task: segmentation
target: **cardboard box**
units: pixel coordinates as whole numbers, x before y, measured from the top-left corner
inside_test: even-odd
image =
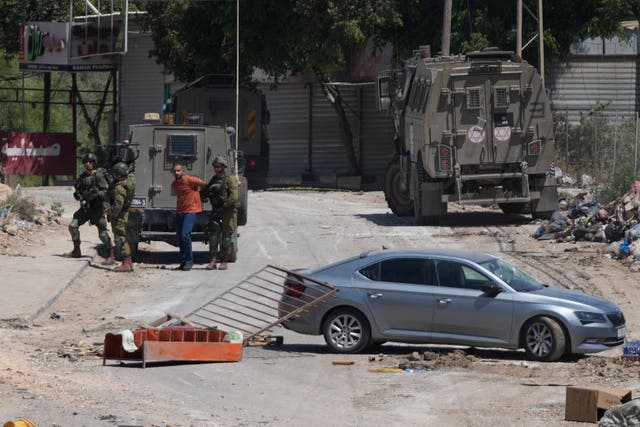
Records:
[[[566,391],[565,419],[569,421],[575,421],[597,423],[598,421],[610,407],[630,401],[632,397],[632,392],[628,389],[616,388],[580,386],[567,386]]]

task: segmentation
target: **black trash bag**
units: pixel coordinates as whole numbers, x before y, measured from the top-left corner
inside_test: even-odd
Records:
[[[604,230],[606,239],[608,243],[616,242],[624,239],[626,234],[626,226],[622,221],[616,220],[607,225]]]
[[[597,202],[593,201],[578,200],[580,201],[575,201],[570,204],[568,210],[567,217],[574,220],[583,216],[594,215],[599,209]]]

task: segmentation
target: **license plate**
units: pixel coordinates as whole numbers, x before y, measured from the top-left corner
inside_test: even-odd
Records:
[[[133,198],[133,199],[130,206],[133,208],[142,208],[146,207],[146,198],[136,197],[137,198]]]
[[[621,338],[625,337],[626,333],[626,327],[622,327],[618,329],[617,330],[617,338]]]

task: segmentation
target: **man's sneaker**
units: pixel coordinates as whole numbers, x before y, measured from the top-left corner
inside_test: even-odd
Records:
[[[185,264],[184,262],[179,265],[179,266],[172,268],[172,270],[183,270],[185,266],[186,262]]]
[[[185,262],[183,267],[182,268],[183,271],[190,271],[193,266],[193,262],[189,261],[188,261],[186,262]]]

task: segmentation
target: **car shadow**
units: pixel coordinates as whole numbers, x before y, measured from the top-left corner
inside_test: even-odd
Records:
[[[501,212],[483,212],[466,211],[462,212],[452,212],[438,218],[437,223],[438,226],[472,227],[481,226],[495,226],[518,225],[528,224],[532,221],[531,217],[518,214],[505,214]],[[356,216],[360,217],[380,226],[416,226],[413,217],[400,217],[389,212],[384,214],[357,214]]]
[[[509,361],[534,362],[526,354],[523,350],[515,350],[471,347],[451,346],[446,346],[430,344],[426,345],[419,345],[388,343],[369,346],[365,351],[357,354],[373,357],[398,356],[405,356],[416,352],[420,353],[429,352],[435,353],[441,356],[445,356],[452,353],[462,351],[467,355],[472,356],[482,361],[492,361],[490,360]],[[321,344],[287,344],[283,343],[282,345],[268,345],[261,347],[265,350],[274,352],[289,353],[334,354],[337,356],[346,356],[343,354],[333,353],[328,346]],[[566,356],[554,363],[574,363],[589,356],[585,355],[572,354]]]

